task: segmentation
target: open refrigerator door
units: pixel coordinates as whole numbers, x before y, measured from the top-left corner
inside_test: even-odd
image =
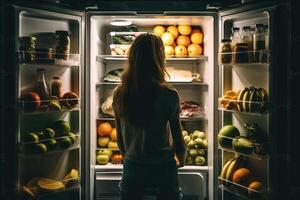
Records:
[[[274,77],[280,66],[275,61],[275,56],[278,55],[278,49],[274,49],[276,39],[279,36],[275,34],[276,30],[276,6],[256,7],[239,9],[221,12],[220,20],[221,24],[219,54],[219,74],[220,78],[219,91],[218,106],[220,122],[219,127],[215,135],[217,143],[218,153],[218,171],[216,174],[218,177],[218,199],[270,199],[274,198],[276,182],[272,181],[276,177],[275,173],[277,164],[274,158],[277,146],[280,142],[276,138],[276,125],[274,122],[277,114],[274,112],[276,99],[275,91],[277,90]]]
[[[16,135],[17,157],[16,177],[17,199],[81,199],[81,184],[82,170],[81,162],[83,118],[83,101],[82,80],[83,72],[81,60],[82,14],[78,12],[74,14],[67,14],[67,11],[59,12],[29,8],[20,6],[14,6],[16,30],[15,34],[16,78],[17,86],[16,90],[17,98],[16,106],[17,118]]]
[[[120,76],[127,63],[127,53],[134,38],[141,33],[151,32],[160,36],[164,43],[165,47],[167,71],[170,76],[166,78],[168,83],[175,87],[179,93],[181,102],[181,121],[183,129],[183,133],[188,149],[187,165],[179,170],[179,179],[184,196],[189,199],[199,199],[213,198],[213,191],[207,188],[213,188],[213,159],[214,122],[214,113],[216,109],[213,102],[216,86],[214,82],[217,73],[215,65],[216,56],[215,51],[217,33],[217,14],[213,12],[183,12],[179,13],[166,12],[159,14],[145,14],[134,12],[126,12],[120,13],[110,12],[88,11],[87,16],[87,29],[89,33],[87,37],[87,60],[90,88],[89,92],[90,102],[89,130],[90,134],[91,177],[96,177],[90,180],[95,187],[89,192],[95,195],[95,199],[118,199],[119,191],[118,185],[122,176],[123,160],[116,143],[116,132],[112,107],[112,92],[121,82]],[[146,191],[147,198],[152,199],[154,194],[150,191]]]

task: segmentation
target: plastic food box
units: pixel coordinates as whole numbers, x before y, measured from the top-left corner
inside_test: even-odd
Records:
[[[145,33],[147,32],[110,32],[111,42],[111,44],[127,45],[131,44],[134,40],[139,34]]]

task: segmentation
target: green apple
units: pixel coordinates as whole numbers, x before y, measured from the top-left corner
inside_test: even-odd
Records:
[[[72,144],[72,140],[68,137],[66,137],[61,139],[60,138],[59,143],[61,148],[65,149],[69,148]]]
[[[195,157],[199,154],[197,154],[197,150],[195,149],[189,149],[188,153],[189,155],[190,156]]]
[[[197,155],[200,156],[204,156],[205,154],[205,150],[203,149],[197,149]]]
[[[27,133],[29,134],[25,135],[24,140],[24,142],[28,143],[31,142],[29,143],[34,142],[38,142],[39,141],[39,137],[36,133],[30,132],[32,133]]]
[[[183,137],[187,136],[188,134],[188,132],[184,130],[182,132]]]
[[[194,163],[194,158],[190,156],[187,156],[186,159],[186,164],[189,165],[193,165]]]
[[[194,140],[195,148],[202,149],[204,148],[203,140],[201,138],[197,138]]]
[[[97,154],[100,155],[108,155],[110,158],[112,154],[112,150],[108,149],[100,149]]]
[[[48,149],[46,145],[43,143],[38,143],[37,145],[36,143],[35,149],[36,147],[36,152],[39,153],[46,153]]]
[[[200,166],[205,164],[206,159],[202,156],[196,156],[195,159],[195,163],[196,165],[200,165]]]
[[[195,144],[193,140],[190,140],[188,144],[188,148],[191,149],[195,148]]]
[[[50,139],[52,140],[47,141],[47,146],[49,150],[54,150],[57,146],[57,141],[54,139]]]
[[[184,135],[184,140],[187,145],[191,140],[190,136],[186,135],[185,137]]]
[[[103,165],[107,164],[109,162],[110,158],[108,155],[97,155],[96,158],[98,164]]]
[[[77,138],[75,134],[70,132],[66,134],[68,135],[67,136],[71,139],[73,145],[75,143]]]
[[[101,147],[107,147],[108,143],[110,142],[110,138],[108,137],[99,137],[98,140],[98,145]]]
[[[51,128],[47,128],[42,131],[44,139],[47,139],[54,138],[55,135],[55,131]]]

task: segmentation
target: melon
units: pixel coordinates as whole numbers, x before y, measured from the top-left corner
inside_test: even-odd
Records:
[[[218,141],[221,147],[226,148],[232,148],[232,141],[235,137],[240,136],[239,130],[234,126],[232,125],[227,125],[223,127],[222,127],[219,132],[218,135]]]

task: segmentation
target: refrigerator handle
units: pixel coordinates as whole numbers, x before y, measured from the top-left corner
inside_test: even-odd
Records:
[[[135,15],[140,16],[140,15],[145,16],[157,16],[162,15],[160,16],[165,15],[167,14],[163,11],[137,11],[135,14]]]

